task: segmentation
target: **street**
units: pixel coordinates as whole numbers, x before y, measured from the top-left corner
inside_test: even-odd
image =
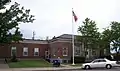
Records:
[[[113,68],[111,69],[96,69],[84,70],[68,70],[71,71],[120,71],[120,68]]]
[[[43,70],[46,71],[120,71],[120,67],[115,67],[117,68],[107,69],[94,69],[84,70],[80,69],[76,70]]]

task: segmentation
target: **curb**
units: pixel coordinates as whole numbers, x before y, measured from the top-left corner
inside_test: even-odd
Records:
[[[82,68],[80,67],[73,67],[69,68],[65,67],[57,68],[52,67],[54,68],[14,68],[11,70],[18,71],[20,70],[25,71],[23,70],[28,71],[39,71],[52,70],[78,70]]]

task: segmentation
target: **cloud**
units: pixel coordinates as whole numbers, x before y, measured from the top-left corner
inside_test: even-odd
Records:
[[[34,0],[13,0],[14,3],[16,1],[26,8],[31,10],[31,14],[35,15],[35,19],[34,23],[25,24],[21,24],[20,27],[25,37],[30,38],[32,37],[32,31],[35,31],[36,33],[36,37],[44,37],[48,36],[52,37],[54,36],[58,36],[62,34],[72,34],[72,9],[73,7],[76,14],[78,17],[78,22],[74,23],[74,34],[78,34],[77,31],[78,26],[80,26],[82,25],[82,21],[87,17],[91,19],[91,20],[95,20],[97,25],[100,29],[99,31],[102,31],[102,29],[108,26],[109,26],[110,22],[113,21],[119,21],[120,19],[120,4],[119,6],[120,1],[118,0]]]

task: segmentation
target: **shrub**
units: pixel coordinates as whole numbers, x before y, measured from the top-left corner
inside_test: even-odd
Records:
[[[49,62],[50,62],[50,59],[44,59]]]
[[[120,61],[120,55],[115,55],[114,58],[114,60],[118,61],[116,60]]]
[[[98,58],[106,58],[110,60],[113,60],[111,56],[109,55],[107,56],[101,56]]]
[[[85,57],[74,57],[74,62],[77,63],[84,63],[85,61]],[[71,64],[73,60],[73,59],[71,56]]]
[[[18,60],[15,54],[14,53],[11,59],[11,62],[18,62]]]

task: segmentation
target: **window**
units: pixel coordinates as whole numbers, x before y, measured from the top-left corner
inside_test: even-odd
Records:
[[[34,48],[34,56],[39,56],[39,48]]]
[[[23,50],[23,56],[28,56],[28,47],[24,47]]]
[[[106,54],[106,49],[104,49],[104,54]]]
[[[94,60],[93,63],[99,62],[99,60]]]
[[[100,62],[106,62],[106,60],[102,59],[96,59],[98,60],[94,60],[93,63]]]
[[[12,47],[11,50],[11,56],[16,55],[16,47]]]
[[[45,51],[45,57],[48,58],[49,58],[49,51]]]
[[[75,52],[74,52],[76,56],[79,56],[80,54],[80,47],[75,46]]]
[[[106,62],[106,60],[99,60],[99,62]]]
[[[63,56],[68,56],[68,48],[63,48]]]
[[[92,50],[92,55],[96,55],[96,51],[94,50]]]

